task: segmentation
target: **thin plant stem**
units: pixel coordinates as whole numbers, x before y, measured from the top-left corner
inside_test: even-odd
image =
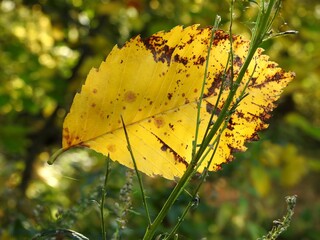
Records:
[[[220,101],[222,94],[224,90],[224,86],[226,79],[227,72],[230,60],[230,55],[229,53],[228,57],[224,71],[224,72],[221,79],[222,82],[220,87],[218,96],[212,111],[212,113],[209,120],[207,124],[207,127],[202,140],[203,141],[206,137],[212,125],[213,118],[215,114],[214,114],[218,108],[218,105]]]
[[[224,71],[222,79],[222,82],[220,87],[218,96],[213,109],[204,135],[203,138],[202,142],[206,137],[210,129],[211,124],[212,126],[212,121],[215,114],[214,114],[218,107],[218,105],[220,101],[220,99],[224,90],[224,86],[226,78],[229,65],[230,65],[230,69],[229,67],[231,74],[230,81],[230,89],[232,86],[234,77],[233,58],[234,60],[233,51],[233,38],[232,34],[233,18],[233,9],[234,5],[233,4],[234,2],[235,1],[231,0],[230,13],[230,20],[229,33],[230,49],[230,53],[229,51],[227,62]]]
[[[233,64],[234,60],[233,47],[233,36],[232,32],[233,22],[233,8],[234,0],[231,0],[230,3],[231,3],[230,10],[230,17],[229,34],[230,50],[229,54],[230,60],[230,90],[233,86],[234,78],[234,69]]]
[[[84,240],[90,240],[87,237],[75,231],[68,229],[56,229],[52,230],[48,230],[38,234],[33,237],[32,240],[42,240],[53,239],[57,239],[57,236],[63,236],[69,239]]]
[[[193,169],[192,165],[189,165],[180,180],[175,187],[169,196],[159,213],[152,223],[147,229],[143,238],[144,240],[151,239],[154,235],[157,228],[161,223],[171,207],[174,203],[178,197],[183,191],[191,177],[194,169]]]
[[[189,211],[194,205],[194,204],[198,204],[192,201],[198,201],[200,200],[195,198],[191,200],[185,208],[181,216],[178,220],[177,223],[170,233],[164,238],[164,240],[168,240],[173,238],[175,235],[178,229],[182,223],[185,217]]]
[[[210,167],[212,161],[218,147],[221,135],[221,133],[217,138],[217,139],[214,150],[210,159],[208,162],[208,163],[201,176],[201,179],[194,191],[191,197],[192,197],[192,199],[188,204],[184,210],[180,218],[179,218],[177,223],[173,229],[170,233],[165,239],[171,239],[177,231],[184,219],[186,215],[192,207],[196,206],[198,205],[200,200],[198,196],[198,193],[207,176],[209,167]]]
[[[226,78],[228,69],[228,67],[231,73],[230,80],[230,89],[232,86],[234,77],[233,58],[234,60],[233,53],[233,38],[232,34],[233,18],[233,10],[234,4],[233,6],[234,1],[232,0],[231,0],[230,13],[230,18],[229,33],[230,49],[224,71],[223,76],[221,80],[222,82],[220,87],[218,96],[213,109],[204,135],[202,141],[205,139],[211,127],[213,118],[218,107],[219,102],[221,97],[224,90],[224,86],[226,82]]]
[[[106,232],[105,228],[104,213],[104,207],[105,199],[107,191],[107,184],[109,173],[109,166],[110,158],[108,154],[106,162],[106,171],[104,180],[104,184],[102,188],[101,194],[102,194],[101,198],[100,207],[101,223],[102,239],[107,240]]]
[[[129,138],[124,121],[121,115],[121,119],[125,135],[128,146],[127,147],[134,165],[135,172],[137,176],[139,184],[141,194],[144,208],[145,208],[146,215],[147,215],[149,227],[151,224],[151,220],[147,203],[146,198],[142,181],[135,159],[131,146]]]
[[[195,138],[193,142],[192,158],[196,151],[200,124],[201,118],[200,114],[204,91],[207,78],[209,64],[209,60],[211,51],[211,47],[214,37],[215,30],[217,30],[221,20],[221,16],[217,15],[215,21],[212,31],[209,45],[206,59],[206,63],[204,75],[203,82],[201,90],[198,104],[197,109],[196,127],[195,134]]]
[[[292,217],[294,213],[294,209],[296,204],[296,200],[297,196],[295,195],[293,196],[287,196],[286,198],[287,208],[287,212],[285,216],[284,216],[282,220],[277,220],[273,221],[274,225],[272,229],[269,231],[267,235],[260,238],[257,240],[273,240],[277,239],[280,235],[282,233],[287,230],[287,229],[290,225]]]

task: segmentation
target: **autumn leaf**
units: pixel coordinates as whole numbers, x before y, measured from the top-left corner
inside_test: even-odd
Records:
[[[69,113],[65,119],[63,127],[63,150],[78,146],[82,146],[95,150],[132,169],[133,163],[127,148],[127,143],[121,121],[122,115],[139,170],[149,175],[160,175],[169,179],[182,176],[191,159],[192,153],[192,142],[195,137],[195,130],[197,115],[197,107],[203,82],[208,49],[213,29],[209,27],[203,28],[194,25],[186,28],[178,26],[167,32],[159,32],[146,39],[141,39],[139,36],[131,39],[120,48],[115,46],[109,55],[99,68],[90,71],[80,93],[76,94]],[[294,77],[294,73],[284,71],[280,68],[258,49],[247,70],[236,96],[245,88],[245,84],[250,80],[247,90],[248,95],[241,102],[229,120],[227,127],[220,137],[220,141],[210,169],[214,171],[220,168],[221,164],[231,160],[233,152],[246,150],[245,142],[258,139],[257,132],[268,127],[266,122],[275,106],[274,102],[278,99],[283,89]],[[216,29],[210,52],[206,82],[202,102],[199,139],[202,138],[211,115],[214,114],[213,123],[217,117],[229,93],[231,78],[230,69],[225,69],[229,60],[230,47],[229,34]],[[232,36],[234,77],[236,77],[246,58],[250,42],[239,36]],[[223,90],[218,106],[214,108],[221,86]],[[203,161],[199,171],[203,170],[210,155]]]

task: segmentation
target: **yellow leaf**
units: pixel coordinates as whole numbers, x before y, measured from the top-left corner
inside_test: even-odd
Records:
[[[191,159],[192,143],[195,133],[197,105],[202,86],[207,54],[212,28],[198,28],[198,24],[185,28],[178,26],[167,32],[159,32],[146,39],[142,39],[138,36],[130,40],[121,48],[115,46],[105,61],[101,63],[99,69],[91,69],[80,93],[76,94],[69,113],[65,119],[63,129],[63,149],[79,146],[84,146],[106,155],[110,154],[111,159],[115,160],[128,167],[133,169],[133,163],[127,148],[127,144],[121,122],[121,116],[123,117],[139,170],[149,175],[160,175],[169,179],[182,176]],[[243,99],[228,124],[228,128],[224,132],[222,136],[210,170],[216,170],[220,168],[221,164],[231,160],[233,151],[242,151],[246,149],[244,142],[257,139],[256,132],[267,127],[265,121],[270,117],[269,113],[275,106],[273,102],[277,100],[282,90],[295,75],[290,72],[285,72],[274,63],[269,61],[267,56],[262,54],[263,50],[259,49],[249,67],[242,84],[239,88],[239,93],[252,75],[252,80],[248,89],[249,96]],[[209,65],[201,112],[199,139],[203,136],[220,88],[230,48],[229,35],[223,31],[219,30],[214,32],[214,38],[209,61]],[[236,76],[243,63],[249,47],[249,42],[238,36],[233,36],[234,62],[234,71]],[[213,120],[215,120],[227,97],[229,91],[228,82],[228,76],[226,80],[223,93]],[[203,170],[206,165],[205,160],[199,170]]]

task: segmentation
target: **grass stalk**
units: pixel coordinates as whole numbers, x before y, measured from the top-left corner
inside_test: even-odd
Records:
[[[145,209],[146,214],[148,219],[148,223],[150,227],[151,223],[151,218],[150,216],[148,207],[146,198],[142,181],[135,159],[131,146],[129,138],[124,121],[121,115],[121,119],[125,135],[126,139],[128,145],[127,146],[129,152],[134,165],[135,172],[137,176],[139,184],[141,196],[142,196],[143,205]]]
[[[192,207],[194,207],[198,205],[200,200],[198,194],[199,191],[202,185],[205,181],[208,173],[208,170],[210,166],[214,156],[218,147],[221,135],[221,133],[217,138],[217,139],[214,150],[208,163],[206,167],[202,173],[200,181],[194,191],[191,197],[192,199],[188,204],[184,210],[180,218],[179,218],[177,223],[170,233],[165,239],[167,239],[168,240],[173,238],[178,229],[182,223],[186,215]],[[195,169],[194,174],[196,171]]]
[[[106,162],[106,171],[104,180],[104,184],[101,191],[101,201],[99,205],[100,205],[100,209],[101,223],[102,239],[104,240],[107,240],[107,236],[105,227],[104,214],[104,207],[105,199],[107,192],[107,183],[109,175],[109,166],[110,158],[108,154]]]
[[[196,127],[195,134],[195,138],[193,142],[192,157],[192,159],[196,151],[200,124],[201,119],[199,118],[201,117],[200,115],[201,105],[202,103],[205,86],[205,85],[207,78],[209,63],[209,59],[211,51],[211,47],[208,47],[208,51],[207,53],[205,70],[204,75],[203,82],[201,90],[198,104],[197,109]],[[215,20],[211,35],[209,46],[211,46],[213,41],[214,37],[215,30],[217,30],[219,26],[221,19],[222,18],[218,15],[217,15]]]

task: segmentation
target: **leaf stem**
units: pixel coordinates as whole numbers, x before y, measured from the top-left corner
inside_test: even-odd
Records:
[[[60,148],[62,149],[57,150],[49,159],[47,162],[49,165],[52,165],[56,160],[59,156],[67,150],[69,149]]]

